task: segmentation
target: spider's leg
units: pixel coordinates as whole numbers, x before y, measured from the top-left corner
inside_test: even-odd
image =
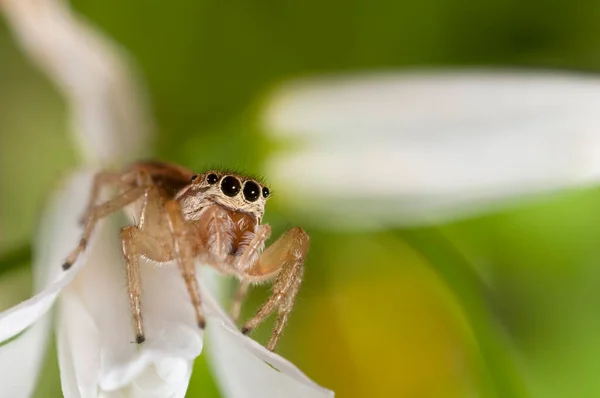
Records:
[[[240,280],[240,284],[234,296],[231,313],[233,320],[236,321],[239,316],[242,304],[247,294],[251,280],[247,280],[245,271],[256,264],[264,248],[265,242],[269,238],[271,231],[270,226],[266,225],[262,225],[258,227],[255,233],[248,233],[249,238],[243,245],[240,253],[236,258],[230,255],[232,248],[232,236],[228,233],[233,227],[232,222],[226,211],[220,207],[215,206],[207,211],[203,218],[206,222],[204,229],[208,234],[207,245],[208,256],[203,258],[206,263],[222,273],[235,276]]]
[[[268,350],[274,350],[286,324],[303,277],[304,269],[303,265],[309,246],[309,237],[302,228],[296,227],[285,232],[280,238],[264,251],[256,263],[245,271],[245,278],[250,281],[258,282],[277,277],[273,286],[273,292],[270,297],[257,312],[254,317],[247,321],[241,331],[246,334],[253,330],[269,316],[273,311],[278,310],[278,316],[270,339],[267,345]]]
[[[169,227],[173,241],[173,251],[180,269],[183,278],[186,284],[187,290],[194,308],[198,326],[203,329],[205,326],[205,319],[202,313],[200,295],[194,267],[194,251],[191,243],[189,230],[181,212],[180,204],[175,200],[170,200],[165,205]]]
[[[122,245],[122,251],[126,266],[127,283],[130,305],[133,317],[134,326],[136,337],[136,343],[140,344],[145,341],[145,337],[140,297],[141,293],[141,284],[139,259],[141,252],[157,261],[168,261],[171,255],[170,248],[163,246],[161,242],[135,226],[127,226],[122,229],[120,234]]]
[[[127,283],[130,302],[130,306],[133,316],[134,326],[136,337],[136,343],[140,344],[145,341],[145,337],[143,325],[143,321],[140,298],[141,290],[141,285],[139,261],[139,254],[136,243],[136,234],[137,228],[133,226],[122,228],[120,235],[122,244],[122,251],[126,266]]]
[[[255,266],[259,259],[264,249],[265,243],[270,236],[271,232],[270,226],[265,224],[258,227],[255,233],[250,234],[251,238],[244,244],[242,253],[237,257],[230,266],[235,275],[240,279],[240,283],[234,295],[231,312],[231,316],[235,323],[240,315],[242,305],[247,295],[251,280],[247,278],[245,271]]]
[[[93,207],[92,210],[86,220],[83,234],[78,245],[68,256],[62,267],[64,270],[68,270],[85,248],[90,237],[98,221],[104,217],[128,205],[141,197],[144,193],[146,189],[145,187],[134,187],[124,192],[111,200]]]
[[[136,337],[135,341],[139,344],[145,341],[144,327],[140,295],[141,293],[140,254],[157,262],[166,262],[172,260],[172,249],[171,244],[151,235],[160,231],[155,229],[160,225],[161,216],[164,210],[160,194],[154,186],[148,185],[142,200],[138,225],[124,227],[121,231],[122,252],[125,261],[128,293]]]
[[[241,310],[242,305],[247,295],[249,289],[250,281],[241,280],[238,287],[236,290],[233,300],[231,312],[231,316],[235,323],[238,320]]]
[[[126,189],[132,187],[132,183],[135,182],[138,173],[134,171],[119,172],[101,171],[95,175],[86,209],[80,219],[81,224],[84,224],[91,214],[94,208],[97,204],[99,198],[104,187],[116,187]]]

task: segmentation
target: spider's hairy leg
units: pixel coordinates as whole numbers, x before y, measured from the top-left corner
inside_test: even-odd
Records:
[[[241,279],[240,284],[234,296],[231,312],[232,319],[236,321],[239,316],[243,302],[247,294],[250,282],[244,279],[244,271],[256,263],[264,248],[265,241],[269,238],[271,231],[270,226],[266,225],[261,225],[257,228],[256,232],[251,234],[251,238],[243,244],[243,250],[240,255],[235,258],[229,254],[232,249],[232,236],[230,233],[233,227],[233,223],[227,211],[218,205],[208,209],[203,218],[207,224],[203,228],[208,234],[207,243],[206,245],[211,258],[205,258],[206,262],[218,270],[226,274],[234,275]]]
[[[80,254],[84,251],[88,241],[96,225],[99,220],[139,199],[145,192],[147,188],[142,186],[140,187],[134,187],[126,191],[114,198],[106,202],[93,207],[85,222],[84,231],[78,245],[68,256],[62,267],[64,270],[68,270],[71,266],[76,261]]]
[[[62,266],[63,270],[68,270],[77,259],[80,254],[84,251],[88,241],[96,225],[99,220],[137,200],[152,186],[152,180],[149,174],[139,170],[131,169],[121,173],[101,172],[97,174],[94,180],[90,196],[83,220],[84,228],[80,241],[76,248],[69,254]],[[111,185],[126,189],[114,198],[100,204],[96,204],[102,188],[107,185]]]
[[[274,351],[283,330],[287,322],[303,277],[304,269],[304,262],[309,246],[309,237],[303,229],[296,227],[287,231],[275,242],[264,251],[256,263],[245,272],[247,280],[255,282],[276,278],[271,296],[256,313],[254,317],[247,321],[242,328],[242,333],[247,334],[254,329],[268,317],[273,311],[278,310],[278,316],[270,339],[267,345],[267,349]]]
[[[242,305],[247,295],[249,289],[250,281],[241,280],[239,285],[234,295],[231,311],[231,316],[234,322],[237,322],[240,314]]]
[[[130,188],[135,181],[138,174],[137,171],[129,170],[124,172],[119,172],[103,171],[99,172],[95,175],[87,205],[85,210],[81,217],[80,222],[83,225],[87,219],[88,219],[97,203],[102,191],[104,187]]]
[[[139,258],[142,253],[148,257],[156,261],[163,262],[169,261],[171,257],[171,252],[169,247],[165,246],[157,239],[135,226],[127,226],[122,229],[120,234],[121,238],[123,256],[126,263],[126,269],[127,283],[130,305],[133,317],[134,326],[136,337],[136,343],[140,344],[145,341],[145,338],[140,297],[141,293],[141,283]]]
[[[231,316],[235,323],[239,317],[243,303],[247,295],[250,281],[245,279],[244,272],[255,265],[264,249],[265,243],[269,238],[271,233],[270,225],[259,225],[255,233],[251,234],[252,238],[244,244],[244,248],[241,255],[237,256],[231,266],[235,273],[241,280],[233,299],[231,311]]]
[[[145,341],[145,337],[143,325],[143,321],[140,298],[141,292],[141,284],[139,262],[139,254],[136,243],[137,228],[133,226],[129,226],[122,229],[120,234],[122,245],[122,251],[126,264],[127,283],[131,310],[133,315],[135,333],[136,335],[136,343],[140,344]]]
[[[186,223],[183,217],[180,204],[175,200],[170,200],[165,205],[169,227],[173,241],[173,251],[181,272],[183,278],[186,284],[187,290],[194,308],[198,326],[203,330],[205,326],[205,319],[202,313],[199,289],[195,273],[194,262],[194,253],[190,234],[188,228],[190,227]]]

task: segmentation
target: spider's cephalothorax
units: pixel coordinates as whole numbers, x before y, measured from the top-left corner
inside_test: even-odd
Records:
[[[123,253],[127,269],[127,280],[137,342],[142,343],[145,339],[140,298],[139,258],[143,257],[154,262],[165,263],[176,261],[183,277],[194,308],[198,324],[202,329],[205,324],[194,263],[197,258],[220,272],[237,277],[241,282],[234,299],[232,317],[237,318],[249,284],[274,279],[273,294],[251,319],[244,324],[242,331],[247,333],[255,328],[269,315],[277,309],[278,315],[272,336],[267,345],[270,350],[274,350],[286,322],[302,279],[304,259],[308,250],[309,238],[301,228],[291,228],[265,250],[265,243],[271,234],[268,224],[261,224],[269,189],[255,179],[234,173],[213,171],[197,174],[178,166],[159,162],[139,162],[120,173],[104,172],[96,176],[87,211],[84,217],[85,226],[80,243],[67,258],[62,268],[69,269],[83,250],[98,220],[119,209],[127,208],[139,223],[121,229]],[[113,186],[118,192],[114,198],[104,203],[96,203],[103,186]]]

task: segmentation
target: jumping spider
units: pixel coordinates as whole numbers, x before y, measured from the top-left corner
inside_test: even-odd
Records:
[[[120,232],[122,250],[126,265],[127,283],[137,344],[145,342],[144,326],[140,297],[141,286],[139,256],[158,263],[176,262],[184,279],[195,313],[198,326],[203,329],[205,324],[194,264],[196,258],[221,272],[238,278],[241,282],[234,298],[232,317],[236,319],[250,284],[274,280],[272,295],[249,321],[243,325],[242,332],[246,334],[253,330],[275,310],[279,312],[267,348],[273,352],[286,324],[303,276],[303,263],[309,247],[309,237],[300,227],[291,228],[265,250],[265,243],[271,232],[269,225],[261,223],[269,189],[251,178],[230,172],[208,171],[202,174],[196,174],[180,166],[159,162],[149,161],[135,163],[122,172],[101,172],[96,175],[86,212],[83,217],[84,229],[79,245],[70,253],[63,265],[64,270],[69,269],[83,251],[98,221],[113,212],[125,208],[134,214],[138,222],[136,226],[125,226]],[[104,187],[116,188],[117,194],[111,200],[98,204],[98,199]]]

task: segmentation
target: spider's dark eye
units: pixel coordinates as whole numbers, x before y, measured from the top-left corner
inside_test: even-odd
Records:
[[[267,187],[263,187],[262,191],[263,197],[267,198],[270,194],[270,192],[268,188]]]
[[[211,185],[213,185],[217,183],[218,181],[218,177],[216,174],[212,173],[207,176],[206,181]]]
[[[230,197],[232,197],[236,196],[239,192],[241,188],[241,184],[237,178],[230,176],[226,176],[228,177],[223,178],[221,182],[221,189],[224,194]]]
[[[249,181],[245,183],[243,191],[244,197],[247,201],[252,202],[256,201],[260,196],[260,187],[255,183],[251,181]]]
[[[193,175],[191,178],[191,182],[195,181],[198,177],[198,175]]]

